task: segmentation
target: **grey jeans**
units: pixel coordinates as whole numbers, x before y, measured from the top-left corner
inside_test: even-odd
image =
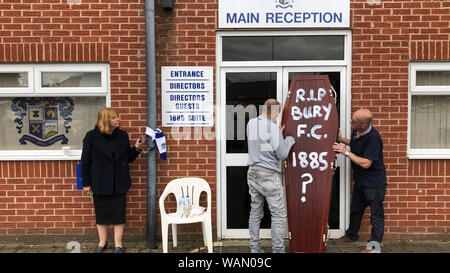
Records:
[[[249,192],[251,199],[251,208],[249,220],[250,248],[252,253],[258,253],[262,251],[260,237],[260,223],[264,215],[264,199],[267,201],[269,209],[271,213],[271,226],[272,248],[273,253],[284,253],[285,251],[284,238],[283,237],[287,218],[285,205],[284,190],[281,179],[281,174],[276,172],[256,171],[250,168],[247,174],[247,180],[249,188]]]

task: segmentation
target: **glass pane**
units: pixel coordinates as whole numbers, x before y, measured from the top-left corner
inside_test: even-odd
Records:
[[[101,72],[42,72],[42,87],[51,87],[49,88],[58,87],[101,87]]]
[[[340,169],[338,166],[333,176],[332,188],[331,193],[330,206],[328,224],[330,229],[339,229],[340,227],[340,173]]]
[[[272,37],[223,37],[223,61],[261,61],[272,60]]]
[[[274,60],[344,60],[344,36],[300,36],[294,37],[274,37]]]
[[[247,180],[247,174],[248,166],[243,166],[241,167],[227,167],[227,229],[248,229],[248,224],[250,209],[250,202],[251,202]],[[266,202],[264,203],[264,217],[261,222],[261,229],[270,229],[271,224],[270,211]]]
[[[411,109],[411,149],[440,149],[444,148],[446,149],[450,148],[450,96],[412,96]]]
[[[0,149],[5,150],[59,150],[68,145],[73,150],[82,149],[82,141],[86,132],[94,128],[97,118],[98,111],[106,105],[105,97],[61,97],[31,98],[18,97],[14,98],[0,98],[0,125],[2,129],[0,132]]]
[[[449,86],[450,84],[450,71],[417,71],[416,76],[416,85],[419,86]]]
[[[247,37],[223,37],[222,43],[223,53],[223,61],[271,61],[304,60],[344,60],[344,36],[299,36]]]
[[[226,124],[227,138],[226,153],[248,153],[246,133],[246,126],[249,120],[259,115],[259,106],[264,104],[265,101],[270,98],[276,98],[277,94],[277,86],[276,81],[277,77],[277,73],[271,72],[252,72],[248,73],[226,73]]]
[[[17,87],[21,88],[26,87],[28,87],[28,72],[16,72],[12,73],[0,73],[0,88]]]

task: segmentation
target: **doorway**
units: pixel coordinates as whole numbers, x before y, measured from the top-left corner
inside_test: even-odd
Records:
[[[250,68],[229,68],[221,70],[221,86],[224,104],[221,106],[223,121],[225,125],[224,139],[221,146],[222,161],[221,176],[224,187],[222,191],[222,224],[225,238],[249,238],[248,227],[248,220],[250,208],[250,197],[248,193],[247,176],[247,162],[248,158],[247,139],[245,129],[249,120],[259,115],[259,107],[269,98],[276,98],[278,102],[282,100],[282,68],[263,68],[254,67]],[[264,212],[265,216],[261,224],[261,238],[270,238],[270,221],[269,212],[266,203]]]
[[[337,107],[339,115],[344,117],[342,105],[344,95],[340,90],[346,90],[346,67],[246,67],[244,68],[225,68],[221,70],[221,92],[223,101],[222,112],[225,138],[221,146],[222,161],[221,176],[223,185],[222,190],[222,238],[249,238],[248,221],[250,209],[250,197],[248,193],[247,176],[247,163],[248,157],[247,140],[245,130],[248,121],[260,114],[260,106],[269,98],[275,98],[281,102],[283,109],[292,76],[298,75],[328,75],[331,83],[337,94]],[[345,173],[340,170],[345,169],[345,160],[338,159],[338,166],[333,181],[329,219],[329,231],[330,237],[337,237],[343,234],[345,230],[345,192],[346,188]],[[265,203],[265,211],[261,226],[261,238],[270,238],[270,213]],[[345,125],[345,121],[340,123]]]
[[[245,129],[248,121],[260,114],[259,106],[269,98],[275,98],[280,102],[283,109],[292,77],[296,75],[328,75],[331,83],[337,93],[337,105],[341,130],[344,135],[350,130],[346,121],[350,115],[350,60],[351,32],[321,31],[319,36],[317,32],[253,32],[235,32],[217,33],[217,103],[218,107],[216,112],[217,124],[217,202],[218,206],[217,217],[218,237],[225,239],[249,239],[248,222],[250,207],[250,199],[247,182],[248,158],[247,142]],[[337,168],[333,180],[329,220],[328,238],[334,238],[343,236],[349,220],[350,188],[350,165],[345,158],[337,156]],[[265,203],[264,218],[261,223],[261,238],[270,238],[270,213]],[[280,115],[278,122],[282,121]]]

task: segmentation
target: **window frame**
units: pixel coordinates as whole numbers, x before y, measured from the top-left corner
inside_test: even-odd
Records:
[[[17,94],[30,95],[34,93],[33,89],[34,87],[34,78],[33,67],[29,65],[21,64],[4,64],[0,65],[0,73],[4,72],[17,73],[24,73],[24,72],[28,73],[28,87],[0,87],[0,96],[3,96],[3,94],[13,94],[17,97]],[[10,92],[11,88],[14,92],[12,93]]]
[[[77,93],[77,95],[99,95],[106,94],[108,91],[106,84],[107,79],[106,66],[99,64],[82,65],[64,64],[56,65],[42,65],[38,67],[34,71],[35,75],[36,89],[36,93],[40,94],[51,95],[62,95],[66,96],[66,93]],[[57,88],[53,87],[42,87],[42,72],[101,72],[101,87],[61,87]]]
[[[344,30],[340,31],[332,30],[326,30],[316,31],[312,30],[304,31],[288,31],[284,30],[276,31],[225,31],[217,31],[216,40],[216,67],[255,67],[278,66],[286,67],[309,66],[346,66],[351,58],[351,50],[348,45],[351,40],[351,34],[349,34]],[[267,61],[223,61],[222,52],[223,52],[222,43],[222,37],[227,36],[231,36],[235,37],[240,36],[309,36],[314,36],[321,35],[319,36],[329,35],[333,36],[340,35],[344,36],[344,60],[320,60],[316,61],[304,60],[293,60],[285,61],[287,60]]]
[[[429,96],[450,95],[450,85],[428,86],[417,86],[416,81],[416,76],[418,71],[450,71],[450,62],[410,62],[409,67],[409,79],[408,106],[408,122],[407,145],[407,158],[412,159],[450,159],[450,149],[414,149],[411,147],[412,129],[412,96]]]
[[[234,62],[232,63],[241,62],[315,62],[322,61],[326,62],[335,61],[344,61],[346,56],[345,57],[346,36],[341,34],[331,35],[333,34],[325,35],[319,34],[315,35],[309,34],[307,35],[274,35],[270,36],[258,35],[259,36],[251,35],[246,36],[244,35],[223,35],[221,48],[222,52],[220,52],[221,56],[221,61],[226,63],[227,62]],[[342,58],[338,58],[308,59],[307,58],[303,59],[300,58],[284,59],[281,58],[275,59],[276,51],[276,39],[281,39],[300,38],[311,39],[311,37],[321,38],[330,37],[334,37],[342,39],[342,51],[339,53],[342,54]],[[272,52],[272,59],[262,60],[224,60],[225,56],[223,51],[225,47],[224,42],[224,38],[265,38],[270,41]]]
[[[13,94],[10,90],[12,88],[0,88],[0,97],[105,97],[105,107],[111,107],[110,84],[110,63],[65,63],[63,64],[0,64],[0,71],[17,72],[23,72],[28,71],[29,88],[20,92],[16,92],[16,87]],[[45,88],[41,87],[41,72],[56,72],[101,72],[101,87],[93,87]],[[20,161],[24,160],[29,161],[58,160],[80,160],[82,149],[71,150],[65,155],[63,149],[50,149],[44,150],[0,150],[0,161]]]

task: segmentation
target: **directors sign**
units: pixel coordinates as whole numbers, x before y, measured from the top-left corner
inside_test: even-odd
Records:
[[[219,0],[219,28],[313,28],[317,27],[326,28],[345,28],[350,27],[350,0],[244,0]]]
[[[161,73],[162,78],[161,82],[162,86],[162,127],[209,127],[213,126],[213,67],[192,67],[162,66]]]

